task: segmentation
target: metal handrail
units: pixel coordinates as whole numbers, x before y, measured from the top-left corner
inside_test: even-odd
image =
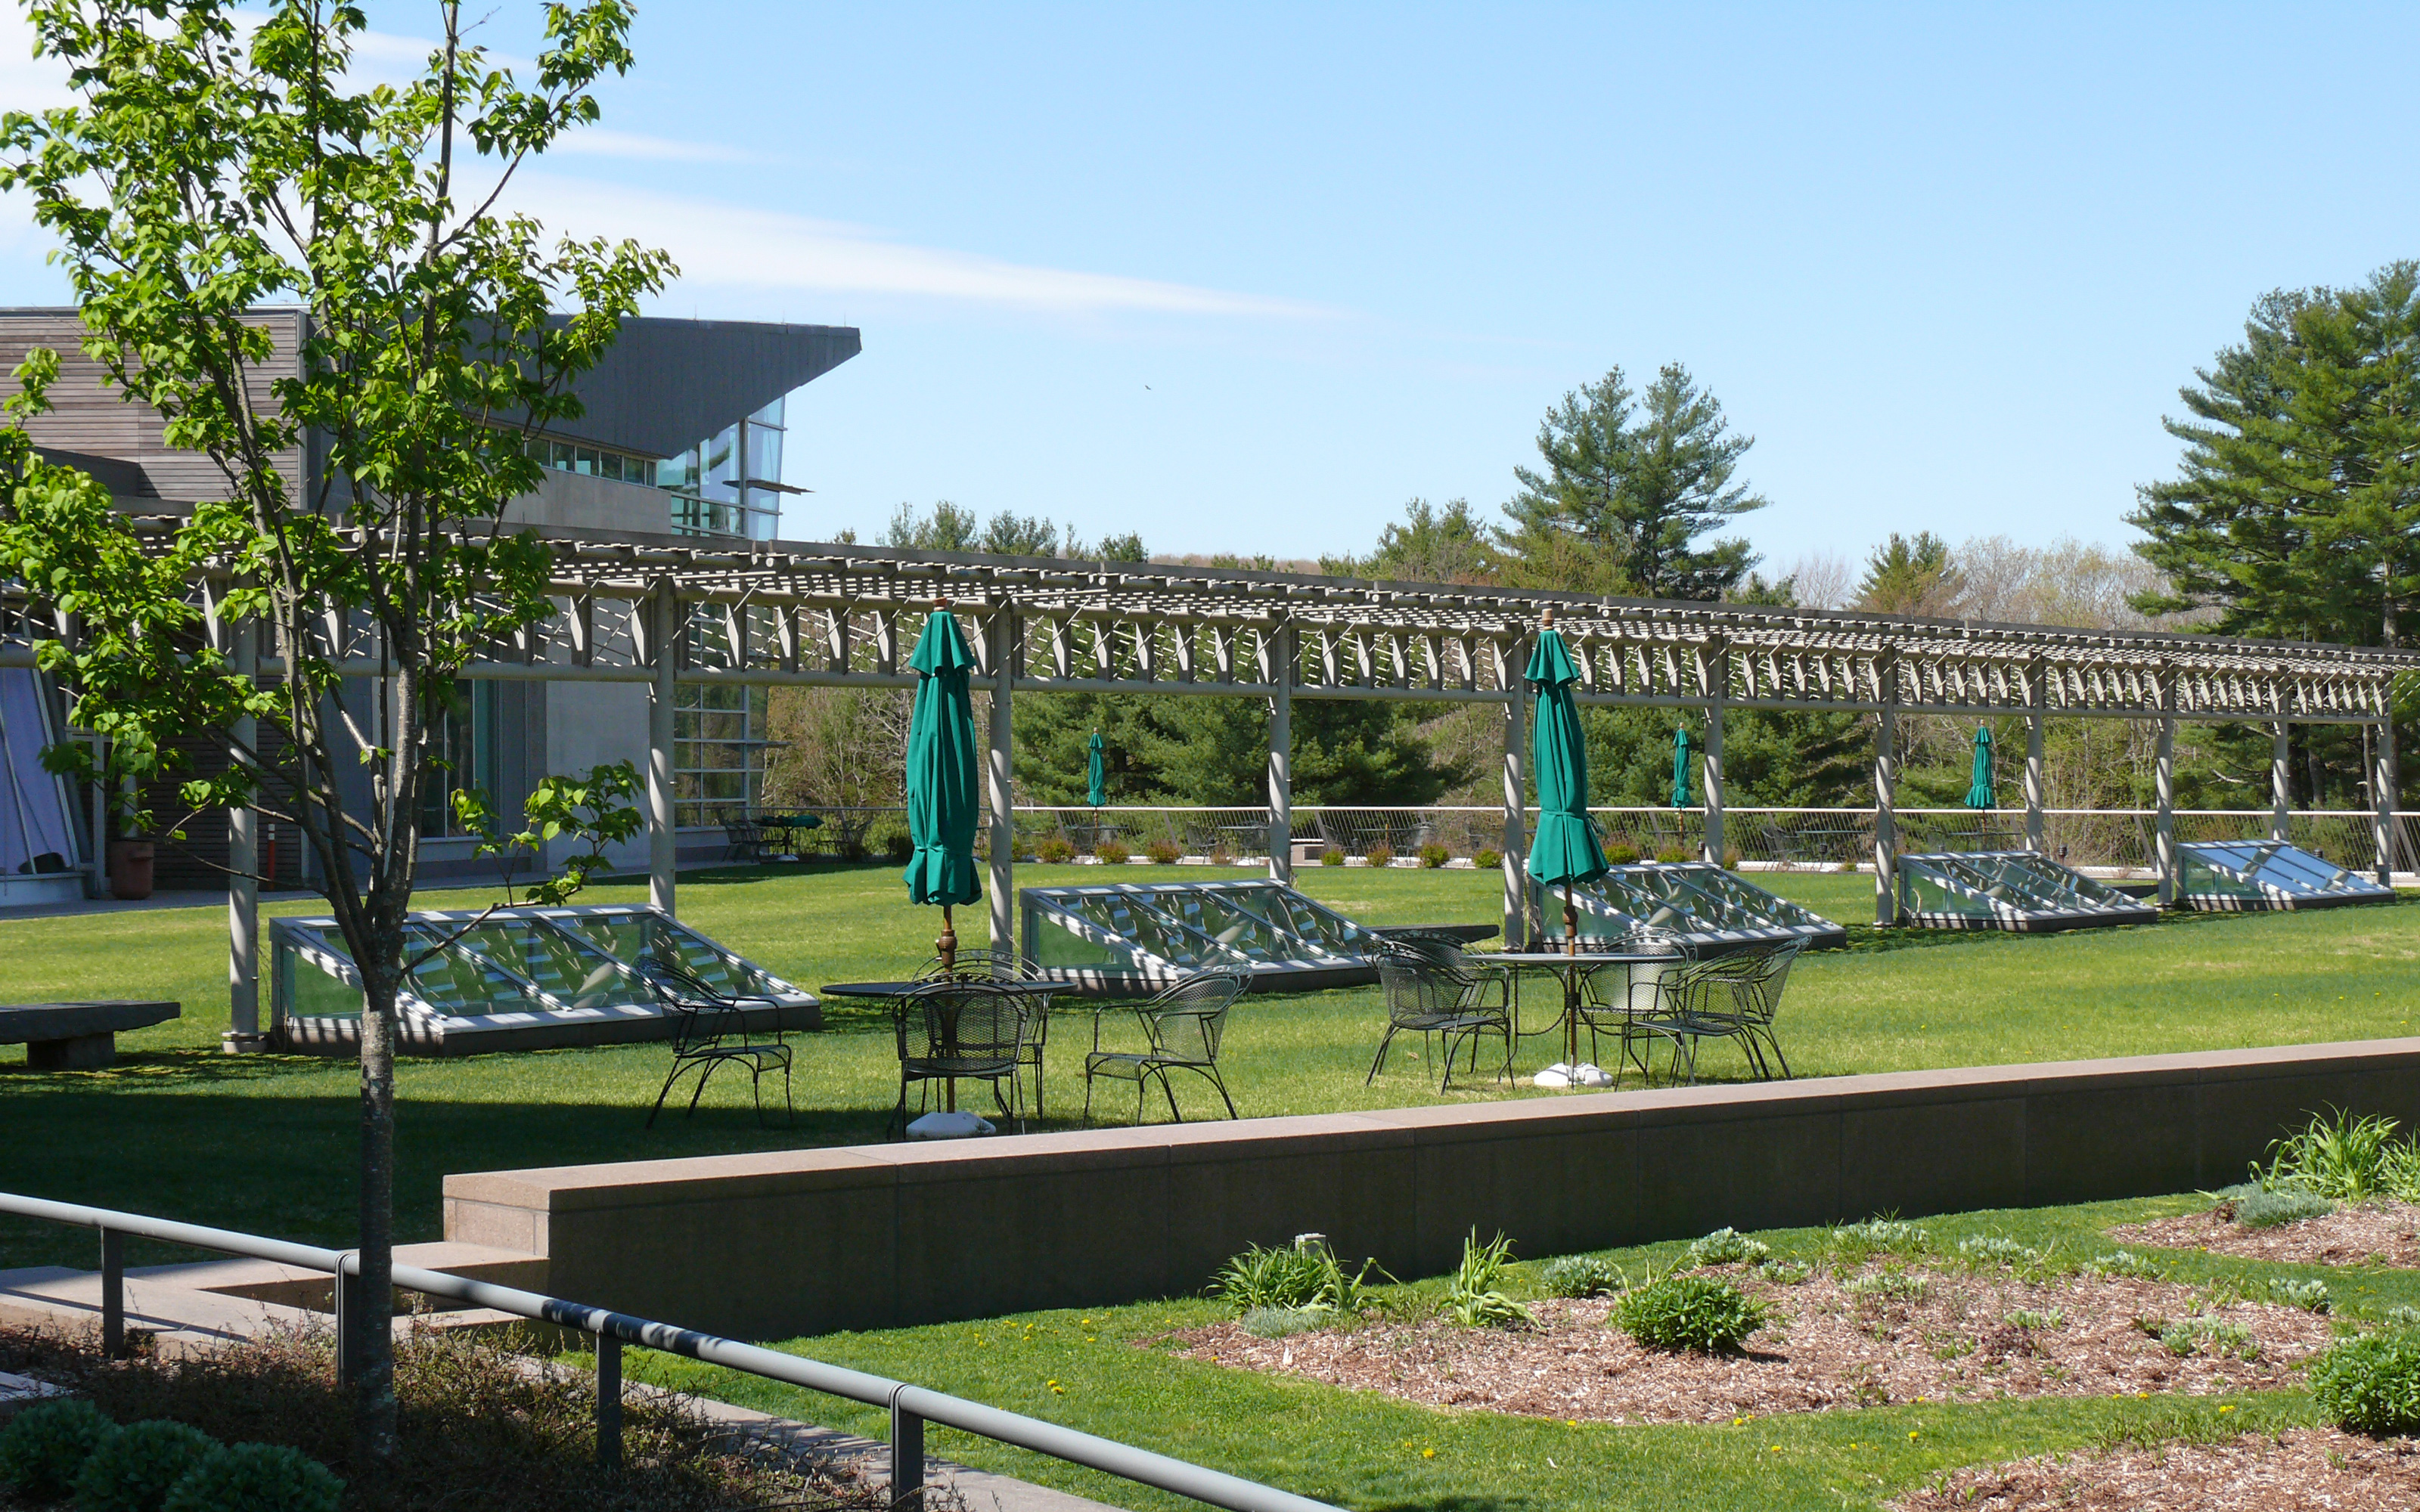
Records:
[[[893,1506],[919,1507],[923,1481],[923,1425],[935,1423],[1237,1512],[1336,1512],[1330,1504],[1117,1442],[888,1378],[550,1296],[413,1266],[392,1267],[394,1287],[584,1332],[597,1338],[597,1433],[599,1460],[610,1466],[619,1463],[621,1345],[634,1344],[888,1410],[892,1414]],[[102,1257],[102,1346],[114,1357],[124,1350],[124,1239],[129,1236],[271,1261],[335,1277],[340,1376],[350,1377],[349,1305],[361,1275],[360,1254],[105,1209],[0,1192],[0,1212],[101,1230]]]

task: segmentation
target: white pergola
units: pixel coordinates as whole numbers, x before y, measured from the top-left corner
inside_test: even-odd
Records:
[[[1894,904],[1896,719],[1904,714],[2027,718],[2024,792],[2028,844],[2043,843],[2043,722],[2055,716],[2156,721],[2157,864],[2162,903],[2175,892],[2173,733],[2181,719],[2269,723],[2273,728],[2273,834],[2284,840],[2288,810],[2287,731],[2292,723],[2362,723],[2374,727],[2377,867],[2391,868],[2395,759],[2390,685],[2420,654],[2163,632],[2120,632],[1178,566],[589,532],[551,532],[556,614],[467,670],[468,678],[641,683],[651,690],[646,805],[652,903],[675,906],[673,712],[680,683],[822,687],[911,687],[905,660],[926,612],[943,600],[970,625],[979,686],[989,691],[988,782],[991,937],[1009,943],[1014,922],[1012,730],[1016,692],[1084,691],[1264,698],[1270,709],[1267,785],[1270,875],[1291,879],[1290,706],[1295,698],[1492,702],[1503,707],[1503,912],[1507,941],[1523,938],[1528,651],[1547,611],[1580,660],[1582,703],[1694,708],[1703,716],[1704,850],[1713,860],[1724,854],[1724,714],[1732,708],[1874,714],[1876,919],[1888,922]],[[239,881],[230,897],[236,1033],[257,1031],[257,913],[251,885]],[[381,669],[362,628],[331,623],[324,632],[349,675],[377,676]],[[230,816],[232,865],[253,864],[254,819]],[[279,667],[212,620],[225,648],[267,676]],[[0,661],[24,664],[23,629],[0,644]]]

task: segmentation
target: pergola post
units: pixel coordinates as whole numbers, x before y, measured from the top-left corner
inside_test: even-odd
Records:
[[[1896,657],[1886,656],[1877,660],[1876,672],[1880,698],[1873,771],[1875,811],[1873,852],[1876,881],[1875,921],[1879,927],[1897,923],[1896,864],[1897,837],[1895,809],[1897,712]]]
[[[1726,850],[1724,802],[1724,724],[1729,669],[1728,646],[1719,640],[1708,646],[1702,665],[1701,687],[1707,698],[1704,710],[1706,722],[1702,762],[1703,808],[1702,860],[1716,866],[1723,865]]]
[[[1272,690],[1268,729],[1267,797],[1268,819],[1267,827],[1268,874],[1273,881],[1289,886],[1293,884],[1291,777],[1290,769],[1292,689],[1296,671],[1296,631],[1290,624],[1277,630],[1277,653],[1271,671]]]
[[[2158,883],[2157,901],[2160,907],[2173,906],[2177,898],[2176,846],[2174,828],[2175,784],[2174,747],[2177,725],[2175,715],[2175,681],[2173,672],[2164,667],[2159,673],[2157,686],[2159,712],[2155,753],[2155,860]]]
[[[649,610],[653,622],[652,651],[655,660],[649,698],[649,742],[646,781],[646,823],[649,844],[649,902],[652,906],[675,918],[677,843],[675,805],[674,740],[678,644],[683,628],[679,621],[680,603],[672,583],[659,586]]]
[[[1519,669],[1524,666],[1522,642],[1516,641],[1509,648],[1504,679],[1506,687],[1503,775],[1503,942],[1507,949],[1517,949],[1527,943],[1526,820],[1526,753],[1529,718],[1528,687]]]
[[[2391,713],[2376,725],[2375,763],[2373,794],[2375,800],[2376,879],[2381,887],[2392,887],[2397,836],[2396,811],[2398,783],[2393,718]]]
[[[2288,722],[2281,719],[2273,724],[2272,789],[2272,818],[2270,838],[2275,842],[2286,843],[2290,840],[2290,761]]]
[[[989,813],[989,932],[997,973],[1001,955],[1015,953],[1014,828],[1012,773],[1012,690],[1015,661],[1020,640],[1017,616],[1004,608],[992,618],[990,656],[993,685],[989,701],[986,772],[986,802]]]
[[[229,1053],[256,1053],[267,1047],[259,1027],[258,855],[258,814],[254,808],[240,805],[227,810],[230,1027],[223,1036],[223,1048]],[[248,679],[256,677],[258,667],[258,632],[256,621],[233,626],[231,670]],[[228,736],[238,750],[256,751],[257,721],[245,717],[231,723]]]
[[[2038,658],[2026,671],[2024,685],[2027,707],[2026,723],[2026,748],[2024,780],[2026,847],[2032,854],[2046,854],[2044,742],[2046,721],[2043,671]]]

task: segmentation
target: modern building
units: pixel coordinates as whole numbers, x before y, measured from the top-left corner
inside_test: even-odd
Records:
[[[789,414],[796,392],[861,351],[855,328],[635,317],[601,363],[574,385],[584,413],[550,425],[533,440],[546,481],[509,510],[508,521],[580,532],[768,541],[779,537],[784,500],[806,491],[783,479]],[[123,401],[78,348],[84,328],[72,308],[0,309],[0,370],[15,366],[31,347],[50,347],[62,360],[50,410],[26,425],[44,455],[84,468],[131,513],[174,516],[225,492],[209,457],[167,446],[157,414]],[[468,713],[444,733],[454,770],[490,794],[510,817],[537,779],[625,759],[644,766],[648,741],[647,690],[633,685],[481,681],[468,685]],[[0,908],[83,895],[101,872],[92,800],[43,770],[39,752],[68,728],[65,702],[32,671],[0,668]],[[677,813],[685,857],[703,857],[721,846],[721,818],[753,804],[764,765],[766,689],[689,685],[675,715]],[[191,825],[182,845],[159,847],[159,887],[224,887],[225,824],[207,819]],[[428,882],[491,874],[456,827],[449,803],[431,803],[420,875]],[[262,869],[282,882],[300,883],[307,861],[297,834],[263,824]],[[263,309],[274,344],[270,377],[296,362],[306,317],[301,309]],[[323,465],[325,437],[304,435],[284,466],[295,487]],[[155,813],[174,813],[172,784],[146,796]],[[644,841],[628,859],[644,865]]]

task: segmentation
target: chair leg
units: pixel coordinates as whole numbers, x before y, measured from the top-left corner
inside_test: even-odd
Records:
[[[665,1100],[681,1072],[680,1063],[676,1060],[673,1070],[668,1075],[647,1118],[644,1127],[651,1129]]]
[[[716,1061],[710,1059],[699,1062],[701,1071],[696,1087],[685,1116],[692,1118],[706,1086],[717,1065]]]
[[[1223,1078],[1214,1066],[1204,1069],[1199,1067],[1218,1091],[1227,1108],[1231,1120],[1238,1120],[1240,1117],[1223,1083]]]
[[[1180,1124],[1184,1121],[1172,1093],[1172,1088],[1167,1066],[1158,1068],[1158,1075],[1163,1087],[1163,1092],[1171,1111],[1172,1121]]]
[[[1083,1113],[1083,1126],[1089,1129],[1092,1125],[1092,1110],[1094,1077],[1088,1068],[1085,1076],[1085,1100]]]
[[[1380,1045],[1369,1074],[1365,1079],[1365,1087],[1371,1085],[1383,1066],[1392,1038],[1397,1031],[1396,1026],[1390,1023],[1382,1038]]]

